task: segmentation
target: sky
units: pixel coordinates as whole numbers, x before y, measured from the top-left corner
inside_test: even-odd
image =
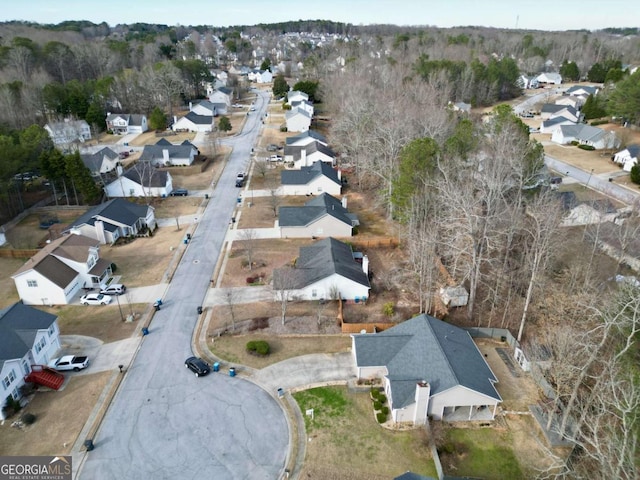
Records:
[[[372,24],[425,25],[442,27],[463,26],[478,26],[543,30],[598,29],[609,27],[640,27],[640,1],[634,0],[442,0],[201,0],[4,0],[0,13],[0,21],[21,20],[43,23],[57,23],[67,20],[89,20],[95,23],[107,22],[110,26],[139,22],[173,25],[206,25],[219,26],[250,25],[304,19],[322,19],[362,25]]]

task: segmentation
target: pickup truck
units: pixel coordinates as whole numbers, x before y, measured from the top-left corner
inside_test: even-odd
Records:
[[[69,355],[51,360],[48,364],[48,366],[55,369],[59,371],[67,371],[69,370],[78,371],[85,368],[89,366],[89,360],[87,356],[78,356]]]

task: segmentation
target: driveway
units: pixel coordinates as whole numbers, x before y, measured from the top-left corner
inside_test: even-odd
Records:
[[[233,180],[237,171],[246,169],[261,125],[259,115],[248,116],[242,133],[223,142],[233,147],[232,153],[205,211],[199,220],[190,242],[163,298],[164,306],[155,315],[138,353],[123,381],[94,440],[95,449],[87,454],[79,476],[84,479],[208,478],[233,479],[273,479],[282,477],[289,448],[289,438],[286,417],[279,402],[252,382],[218,373],[198,379],[184,368],[184,359],[192,355],[191,341],[198,318],[197,307],[202,305],[210,289],[210,282],[236,203],[236,188]],[[265,114],[268,94],[261,94],[255,103],[258,112]]]

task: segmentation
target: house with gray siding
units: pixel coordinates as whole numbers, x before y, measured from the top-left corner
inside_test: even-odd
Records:
[[[310,166],[304,166],[297,170],[281,170],[281,186],[280,190],[283,195],[315,195],[323,193],[327,193],[331,195],[340,195],[342,186],[341,176],[340,171],[335,169],[328,163],[321,161],[316,161]]]
[[[353,233],[353,228],[359,225],[357,216],[349,212],[346,205],[347,201],[346,196],[340,201],[325,192],[307,202],[302,206],[280,206],[278,212],[278,224],[282,238],[344,237],[351,237]]]

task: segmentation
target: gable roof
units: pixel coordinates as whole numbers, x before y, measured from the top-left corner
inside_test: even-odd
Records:
[[[582,91],[583,92],[584,92],[588,95],[594,95],[598,92],[598,88],[594,86],[573,86],[569,88],[564,92],[567,95],[580,95]]]
[[[210,115],[200,115],[190,110],[183,118],[188,120],[197,125],[212,125],[214,116]]]
[[[175,158],[190,158],[191,154],[197,153],[197,149],[194,145],[187,141],[186,141],[179,145],[175,145],[163,138],[154,145],[145,145],[140,156],[140,161],[164,160],[164,150],[166,150],[170,159]]]
[[[38,330],[48,329],[54,323],[57,318],[56,316],[18,302],[7,308],[0,310],[0,362],[22,358],[32,348]]]
[[[285,206],[279,207],[279,225],[282,227],[301,227],[306,226],[320,218],[326,215],[330,215],[338,220],[350,226],[357,225],[357,216],[348,212],[343,206],[341,202],[330,195],[326,193],[322,194],[308,201],[302,206]]]
[[[620,154],[624,152],[628,152],[630,158],[637,158],[640,153],[640,145],[636,144],[633,144],[629,145],[624,149],[616,153]]]
[[[561,132],[564,137],[573,137],[580,141],[589,142],[597,142],[607,133],[605,130],[585,124],[579,124],[575,125],[560,125]]]
[[[574,108],[568,105],[556,104],[543,104],[541,109],[541,113],[556,113],[562,110],[567,109],[570,113],[571,111],[574,115],[578,112]]]
[[[286,145],[292,145],[301,140],[305,139],[309,137],[314,139],[326,145],[328,143],[326,137],[314,130],[310,129],[295,136],[287,137],[285,141]]]
[[[549,118],[549,119],[542,122],[542,127],[546,129],[559,124],[570,124],[575,125],[575,121],[572,120],[563,116],[556,116],[558,117]]]
[[[306,100],[308,100],[309,96],[305,92],[293,90],[292,90],[288,92],[287,93],[287,99],[288,101],[293,97],[299,96]]]
[[[194,106],[198,105],[208,109],[212,111],[215,111],[215,104],[205,99],[206,100],[202,100],[194,105]]]
[[[216,90],[226,95],[231,95],[233,91],[234,90],[228,87],[220,87]]]
[[[133,225],[141,218],[146,218],[150,206],[133,203],[121,198],[114,198],[89,210],[73,223],[72,227],[80,226],[85,224],[90,225],[94,225],[99,216],[102,221],[110,220],[116,223],[126,225]]]
[[[356,362],[359,367],[372,366],[386,366],[391,387],[394,408],[403,408],[415,402],[415,384],[424,380],[430,384],[432,396],[457,386],[462,386],[500,401],[502,400],[494,385],[497,379],[489,367],[467,331],[425,314],[422,314],[377,334],[353,334],[355,348]]]
[[[305,110],[298,107],[296,107],[286,112],[285,116],[286,120],[288,120],[295,117],[299,115],[301,115],[306,118],[311,119],[311,115]]]
[[[105,147],[100,150],[92,154],[81,154],[81,158],[84,164],[90,171],[95,172],[99,171],[102,166],[103,161],[105,156],[106,157],[111,160],[116,160],[119,156],[117,153],[108,147]]]
[[[137,168],[132,168],[123,173],[123,176],[127,178],[133,182],[145,187],[165,187],[168,179],[168,172],[163,170],[159,170],[155,168],[145,168],[141,173]]]
[[[279,288],[287,275],[293,274],[290,283],[291,289],[299,289],[317,282],[334,274],[339,275],[369,288],[370,286],[367,274],[363,270],[362,266],[354,260],[352,251],[350,246],[333,238],[329,237],[305,247],[300,247],[298,259],[295,268],[275,269],[273,280],[275,288]]]
[[[335,159],[336,156],[332,149],[324,144],[316,140],[307,144],[303,145],[285,145],[284,150],[284,156],[292,156],[294,161],[300,160],[302,157],[302,151],[304,150],[308,156],[316,152],[322,153],[330,157]]]
[[[317,178],[322,176],[326,177],[330,180],[339,185],[341,184],[337,171],[326,162],[320,161],[316,161],[312,165],[307,167],[303,166],[300,170],[285,170],[281,171],[281,185],[306,185]]]

